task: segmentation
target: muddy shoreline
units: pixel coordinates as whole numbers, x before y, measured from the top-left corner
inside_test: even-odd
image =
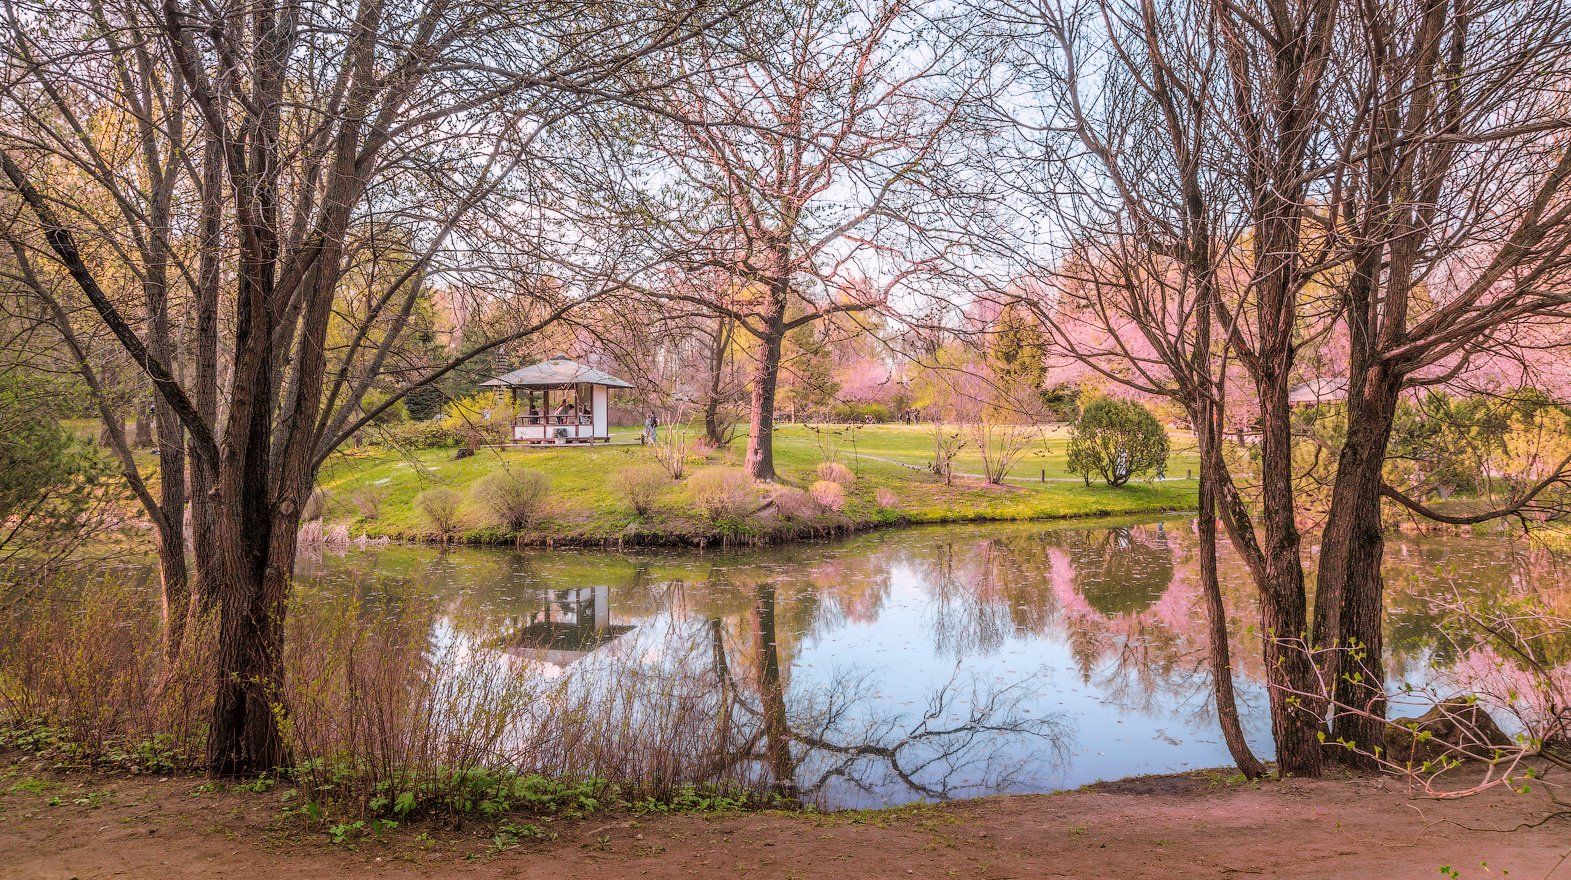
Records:
[[[489,825],[407,824],[380,838],[334,844],[325,828],[281,815],[279,792],[255,793],[207,783],[199,777],[110,776],[88,773],[41,773],[0,759],[0,879],[37,880],[114,877],[153,880],[223,877],[358,878],[768,878],[1040,877],[1115,878],[1314,878],[1553,877],[1571,849],[1571,820],[1553,817],[1548,781],[1525,795],[1499,788],[1460,802],[1415,799],[1398,778],[1356,777],[1241,783],[1222,770],[1120,780],[1053,795],[1015,795],[888,810],[814,814],[782,812],[657,815],[604,814],[547,824],[548,838],[499,847]]]

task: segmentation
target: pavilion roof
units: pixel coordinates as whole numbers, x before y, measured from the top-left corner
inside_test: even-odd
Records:
[[[1327,402],[1334,402],[1347,399],[1348,382],[1347,377],[1331,376],[1313,378],[1306,382],[1289,390],[1289,404],[1294,405],[1312,405]]]
[[[549,387],[585,383],[622,388],[633,388],[632,384],[599,370],[586,366],[558,354],[549,359],[482,382],[480,387]]]

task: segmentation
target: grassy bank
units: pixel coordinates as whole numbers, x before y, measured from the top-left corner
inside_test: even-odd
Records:
[[[981,480],[982,461],[976,448],[965,448],[955,460],[952,486],[925,468],[933,456],[930,427],[890,425],[819,429],[789,424],[778,432],[775,448],[776,466],[784,484],[806,489],[818,478],[815,469],[826,459],[838,460],[854,473],[841,510],[819,509],[781,513],[762,493],[756,511],[744,517],[718,518],[700,513],[688,478],[663,487],[651,511],[639,517],[615,486],[614,475],[623,468],[653,463],[653,450],[636,444],[636,432],[619,431],[610,446],[488,449],[455,461],[454,449],[409,451],[372,447],[338,453],[326,464],[318,484],[326,491],[325,522],[346,525],[352,535],[424,540],[442,537],[414,504],[421,491],[444,486],[465,494],[460,526],[451,539],[473,542],[703,544],[722,540],[745,542],[837,533],[898,524],[1044,519],[1157,512],[1189,508],[1194,503],[1195,483],[1185,475],[1196,466],[1186,438],[1175,438],[1176,452],[1167,470],[1174,478],[1113,488],[1098,484],[1088,487],[1064,470],[1065,431],[1048,431],[1020,458],[1002,487]],[[518,534],[498,528],[468,492],[487,473],[521,468],[537,470],[550,479],[550,495],[536,521]],[[743,448],[740,440],[728,449],[689,455],[688,471],[737,465]],[[354,500],[375,497],[374,516]]]

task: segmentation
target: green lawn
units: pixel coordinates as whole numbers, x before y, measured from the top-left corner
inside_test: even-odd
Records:
[[[376,447],[343,452],[330,458],[318,483],[328,493],[327,522],[348,522],[352,533],[403,538],[433,537],[436,533],[412,504],[416,494],[437,485],[465,492],[478,478],[499,468],[531,468],[546,473],[552,482],[548,510],[535,527],[518,537],[489,526],[484,510],[466,501],[464,539],[479,541],[593,543],[627,540],[638,542],[705,542],[727,537],[743,541],[905,523],[1040,519],[1152,512],[1190,508],[1194,505],[1195,483],[1184,475],[1196,466],[1188,437],[1175,437],[1175,452],[1167,471],[1177,477],[1113,488],[1098,484],[1088,487],[1064,471],[1065,431],[1047,431],[1014,466],[1006,486],[992,486],[973,476],[983,470],[976,450],[966,450],[956,459],[954,485],[948,486],[923,468],[932,458],[932,429],[924,426],[809,427],[789,424],[778,431],[775,446],[776,465],[783,482],[805,488],[816,479],[814,469],[827,457],[836,458],[854,471],[857,477],[841,513],[788,521],[767,512],[743,522],[711,523],[695,510],[684,481],[665,488],[656,511],[643,519],[634,515],[612,485],[618,468],[653,461],[652,451],[636,444],[636,430],[617,431],[610,446],[483,449],[471,457],[455,460],[452,448],[405,452]],[[739,438],[730,449],[689,458],[689,471],[710,465],[735,465],[746,442]],[[368,488],[384,496],[375,519],[363,518],[351,500]],[[879,489],[893,496],[894,504],[878,504]]]

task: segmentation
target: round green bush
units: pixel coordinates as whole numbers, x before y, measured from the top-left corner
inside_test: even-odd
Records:
[[[1087,404],[1075,426],[1068,447],[1068,472],[1081,476],[1089,487],[1093,475],[1101,477],[1109,486],[1121,486],[1133,477],[1153,473],[1160,475],[1164,469],[1169,455],[1169,443],[1165,430],[1148,409],[1138,403],[1103,397]]]

